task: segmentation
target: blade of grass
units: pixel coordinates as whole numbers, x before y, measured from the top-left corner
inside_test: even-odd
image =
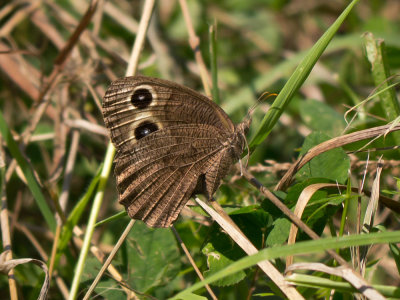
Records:
[[[4,118],[2,113],[0,113],[0,131],[7,146],[11,154],[21,169],[27,181],[28,186],[43,216],[51,231],[54,232],[56,227],[56,221],[54,216],[49,206],[46,201],[41,189],[30,166],[21,153],[17,144],[12,135],[7,123]]]
[[[124,210],[120,212],[115,214],[114,215],[100,221],[95,224],[95,227],[97,227],[109,222],[115,221],[127,217],[127,212]]]
[[[372,33],[366,33],[364,36],[365,48],[367,57],[371,65],[371,70],[375,85],[378,91],[384,91],[379,96],[381,107],[388,121],[394,121],[400,114],[400,106],[397,100],[394,88],[389,88],[390,71],[387,62],[384,40],[375,39]],[[400,142],[400,133],[394,133],[393,136],[398,145]]]
[[[56,262],[58,262],[59,258],[64,251],[65,248],[68,244],[72,236],[74,226],[76,226],[79,221],[81,216],[89,201],[93,196],[100,179],[100,173],[103,166],[101,165],[96,175],[90,184],[88,189],[81,199],[77,203],[69,215],[66,223],[64,224],[59,244],[58,243]]]
[[[356,5],[359,0],[353,0],[337,19],[316,43],[297,67],[281,91],[264,118],[256,134],[250,143],[250,149],[251,151],[267,137],[283,112],[297,91],[307,78],[313,67],[332,39],[334,35],[350,12],[352,8]]]
[[[366,33],[364,36],[365,48],[367,57],[371,65],[371,70],[374,80],[375,84],[380,92],[383,88],[387,90],[379,96],[382,102],[381,105],[389,121],[393,120],[400,115],[400,107],[398,102],[396,96],[394,88],[387,89],[386,88],[389,86],[388,78],[390,78],[390,73],[389,68],[387,65],[385,51],[385,45],[384,41],[379,39],[377,41],[374,37],[372,33]]]
[[[212,84],[212,98],[215,103],[219,104],[220,102],[219,96],[218,81],[217,57],[217,46],[216,33],[217,25],[216,27],[216,22],[214,20],[214,25],[209,26],[209,32],[210,52],[211,62]]]
[[[80,281],[84,266],[89,250],[92,237],[94,231],[97,218],[103,198],[106,185],[111,169],[113,160],[115,153],[115,149],[111,142],[108,145],[104,161],[104,166],[101,172],[100,179],[88,223],[87,229],[85,234],[84,241],[76,267],[75,274],[73,280],[69,297],[69,300],[76,299]],[[143,47],[146,34],[154,6],[154,0],[145,0],[143,11],[142,13],[138,31],[132,50],[128,66],[126,72],[126,76],[131,76],[135,75],[137,68],[141,51]]]
[[[316,276],[301,274],[297,274],[289,275],[286,279],[291,282],[298,286],[302,286],[307,287],[318,289],[333,289],[337,292],[348,292],[353,293],[358,291],[347,282],[342,282],[331,280],[327,278],[324,278]],[[386,297],[400,297],[400,288],[393,286],[377,285],[373,285],[374,288],[381,293]]]
[[[88,226],[85,234],[84,241],[77,264],[68,300],[72,300],[77,298],[77,294],[80,281],[87,255],[89,251],[91,239],[94,229],[94,225],[96,222],[97,216],[100,209],[104,193],[105,188],[111,169],[113,159],[115,152],[115,148],[110,144],[107,150],[104,163],[104,167],[102,169],[95,197],[88,221]]]
[[[197,283],[174,296],[170,299],[181,299],[185,295],[197,290],[205,285],[216,281],[224,277],[256,265],[258,263],[264,260],[270,260],[278,258],[283,258],[289,255],[294,255],[320,253],[327,250],[354,246],[369,245],[373,240],[374,244],[400,243],[400,231],[395,231],[393,232],[383,232],[367,234],[353,235],[340,237],[326,238],[317,240],[301,242],[292,245],[288,245],[264,249],[253,255],[245,257],[233,263],[229,266],[207,278],[203,281]]]

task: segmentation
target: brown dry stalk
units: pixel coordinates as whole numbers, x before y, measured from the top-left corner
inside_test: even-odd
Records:
[[[4,253],[3,257],[5,262],[10,261],[13,259],[11,238],[11,234],[9,220],[9,216],[5,186],[6,186],[4,180],[5,163],[4,159],[5,159],[3,148],[1,145],[2,143],[2,138],[0,134],[0,193],[1,209],[0,214],[1,232],[3,249]],[[7,275],[9,284],[10,298],[14,300],[18,299],[17,289],[13,269],[10,269]]]
[[[98,1],[93,1],[82,18],[80,22],[68,41],[55,60],[54,67],[44,86],[39,93],[38,98],[38,106],[33,108],[35,109],[29,125],[24,131],[22,135],[22,149],[27,144],[47,107],[50,102],[50,97],[48,97],[48,93],[56,84],[65,64],[70,56],[72,50],[77,43],[82,33],[88,25],[96,9]],[[6,180],[9,180],[16,166],[16,161],[13,159],[8,169],[6,175]]]
[[[263,194],[289,218],[297,227],[301,229],[310,237],[315,240],[321,238],[298,217],[278,199],[275,195],[266,188],[251,174],[247,171],[243,169],[243,174],[245,178]],[[354,271],[346,261],[339,255],[333,250],[327,250],[328,254],[333,258],[342,266],[349,272],[353,273],[353,276],[357,278],[358,282],[363,282],[359,290],[365,295],[372,299],[384,299],[382,295],[373,288],[361,275]]]
[[[388,132],[400,130],[400,124],[393,126],[391,124],[372,128],[355,132],[334,138],[324,142],[310,149],[307,153],[300,157],[298,159],[287,172],[279,182],[275,188],[275,190],[285,190],[289,186],[293,179],[293,176],[307,163],[312,159],[320,154],[330,150],[336,148],[359,141],[367,139],[374,138],[382,136]]]
[[[197,198],[195,200],[223,229],[232,239],[239,246],[249,255],[257,254],[258,250],[248,239],[243,233],[240,229],[226,213],[220,205],[215,201],[211,201],[209,202],[214,209],[211,209],[206,203]],[[279,288],[289,299],[304,299],[300,293],[293,287],[288,284],[285,280],[283,276],[275,267],[270,261],[266,260],[258,263],[257,264],[262,270]]]
[[[132,219],[126,227],[124,231],[121,235],[118,241],[109,255],[106,260],[103,264],[101,269],[96,276],[95,280],[92,283],[85,295],[83,299],[84,300],[88,300],[102,276],[106,270],[113,271],[113,269],[111,265],[111,263],[122,244],[125,240],[136,221]],[[127,293],[128,298],[138,299],[133,291],[132,291],[128,289],[124,289]]]
[[[327,189],[327,188],[346,191],[349,188],[345,185],[341,185],[330,183],[319,183],[307,186],[302,192],[299,197],[294,211],[294,214],[300,218],[302,215],[307,204],[316,191],[322,189]],[[381,195],[377,195],[379,202],[387,207],[393,211],[400,213],[400,202],[391,199],[387,197]],[[295,242],[298,229],[295,224],[291,224],[290,232],[288,240],[288,244],[294,244]],[[293,257],[289,255],[286,259],[286,266],[291,265],[293,261]],[[351,188],[351,191],[360,195],[362,195],[359,189],[354,187],[355,188]],[[371,197],[372,192],[368,191],[362,191],[366,196]]]
[[[191,19],[187,5],[186,0],[179,0],[183,16],[187,27],[189,38],[189,43],[195,55],[195,59],[199,69],[202,82],[205,92],[205,94],[209,97],[211,96],[210,81],[211,83],[210,77],[208,73],[207,68],[202,57],[199,47],[200,47],[200,39],[196,34]]]
[[[194,269],[199,278],[203,281],[204,280],[204,276],[203,275],[197,266],[190,253],[174,226],[172,224],[171,229],[178,241],[181,247],[188,259],[190,263]],[[212,299],[216,300],[218,299],[214,293],[211,288],[207,283],[205,286]]]

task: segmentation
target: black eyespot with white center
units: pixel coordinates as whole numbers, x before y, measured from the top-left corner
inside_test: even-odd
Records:
[[[159,129],[157,125],[154,123],[146,122],[142,122],[135,130],[135,138],[138,140],[148,135],[153,132],[157,131]]]
[[[143,88],[141,88],[136,90],[135,90],[132,96],[131,97],[131,102],[133,105],[134,106],[139,109],[143,109],[149,106],[151,103],[153,99],[152,93],[147,89]]]

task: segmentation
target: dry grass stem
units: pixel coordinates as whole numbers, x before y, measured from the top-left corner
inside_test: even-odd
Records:
[[[263,194],[288,217],[297,227],[301,229],[310,237],[315,240],[319,239],[319,236],[311,229],[298,217],[290,210],[274,195],[267,189],[253,176],[245,170],[243,170],[243,174],[245,178]],[[331,250],[326,250],[340,265],[346,269],[346,271],[351,273],[357,278],[356,282],[358,283],[362,282],[361,290],[357,287],[361,292],[369,297],[377,296],[376,300],[377,299],[381,299],[381,294],[374,289],[372,287],[369,283],[350,267],[348,263],[339,255],[335,251]]]
[[[393,128],[392,125],[386,125],[367,129],[348,134],[334,138],[324,142],[316,146],[311,149],[304,155],[298,158],[296,162],[288,171],[279,182],[275,188],[275,190],[285,190],[292,181],[294,174],[304,166],[308,162],[312,159],[320,154],[335,148],[341,147],[348,144],[363,140],[368,139],[374,138],[382,136],[386,133],[389,128],[391,132],[395,131],[400,130],[400,125],[397,125]]]
[[[100,280],[106,270],[110,265],[120,247],[125,240],[129,233],[135,223],[135,220],[130,220],[124,231],[121,235],[105,262],[103,264],[101,269],[96,276],[96,277],[89,288],[85,295],[83,299],[85,300],[89,299],[89,298]],[[129,291],[129,294],[127,295],[128,299],[134,298],[132,299],[138,299],[135,295],[133,291]]]
[[[214,219],[235,242],[237,244],[249,255],[256,254],[258,251],[231,219],[219,205],[216,201],[212,201],[209,203],[213,206],[214,210],[212,209],[205,203],[198,198],[195,198],[196,202]],[[268,261],[263,261],[257,264],[263,271],[281,290],[289,299],[304,299],[297,291],[294,287],[290,286],[285,280],[281,273],[275,268],[273,264]]]
[[[200,280],[204,280],[204,276],[203,275],[197,266],[190,253],[186,246],[182,240],[179,234],[176,230],[172,224],[171,229],[178,241],[181,247],[189,261],[196,273]],[[205,286],[208,292],[212,299],[216,300],[218,299],[214,293],[211,288],[207,283]]]
[[[189,43],[195,55],[196,62],[199,69],[200,75],[205,92],[208,97],[211,97],[211,93],[210,84],[211,80],[207,70],[207,68],[202,57],[199,47],[200,47],[200,39],[196,34],[191,19],[186,0],[179,0],[179,1],[181,7],[182,13],[184,17],[188,32],[189,38]]]

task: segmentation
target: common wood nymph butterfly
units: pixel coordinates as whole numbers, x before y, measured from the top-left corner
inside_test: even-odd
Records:
[[[181,210],[192,195],[202,193],[210,200],[220,184],[221,179],[227,174],[232,164],[238,160],[243,151],[245,143],[245,135],[250,125],[250,117],[235,126],[224,111],[208,98],[193,90],[169,81],[143,76],[120,78],[113,82],[106,92],[103,102],[103,113],[106,126],[110,131],[111,139],[117,151],[115,159],[116,164],[115,169],[119,194],[119,202],[124,205],[130,218],[142,220],[151,227],[168,227],[176,220]]]

